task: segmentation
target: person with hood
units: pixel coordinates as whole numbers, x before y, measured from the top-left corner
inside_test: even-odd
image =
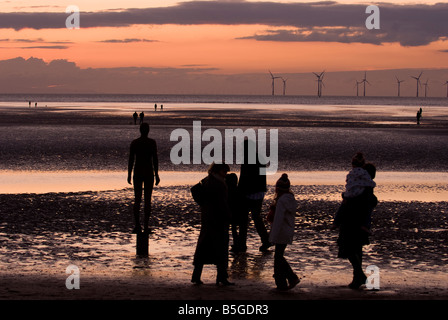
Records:
[[[201,181],[203,188],[203,200],[200,205],[201,207],[201,227],[193,262],[194,267],[191,282],[199,285],[204,283],[201,280],[202,271],[205,264],[214,264],[217,268],[217,273],[216,284],[229,285],[233,285],[228,280],[228,274],[229,236],[229,226],[231,218],[228,203],[228,192],[226,182],[226,176],[230,169],[227,164],[220,164],[212,163],[208,171],[208,176]]]
[[[275,188],[275,194],[274,201],[270,208],[270,219],[272,222],[271,230],[269,236],[269,241],[275,245],[274,262],[274,277],[278,290],[288,290],[293,288],[301,281],[294,272],[283,255],[288,244],[292,245],[295,227],[295,217],[297,206],[297,202],[294,197],[294,195],[290,190],[290,182],[286,173],[284,173],[276,183]]]

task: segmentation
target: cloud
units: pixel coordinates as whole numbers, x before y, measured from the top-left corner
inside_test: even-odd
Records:
[[[52,46],[50,45],[47,46],[45,45],[41,46],[36,46],[20,47],[20,49],[53,49],[62,50],[70,48],[68,47],[70,46],[53,45]]]
[[[107,43],[125,43],[142,42],[158,42],[158,40],[142,39],[129,38],[125,39],[111,39],[98,41],[98,42]]]
[[[191,25],[217,24],[222,25],[262,25],[284,29],[276,31],[265,31],[264,34],[250,35],[243,38],[264,41],[300,41],[355,42],[378,44],[384,43],[397,42],[404,46],[422,46],[438,40],[445,40],[448,33],[448,3],[439,3],[431,5],[415,4],[402,5],[389,3],[380,3],[380,30],[366,30],[365,21],[369,14],[365,14],[366,4],[343,4],[331,1],[308,3],[251,2],[243,1],[189,1],[166,7],[131,9],[117,11],[81,12],[81,28],[100,27],[125,27],[137,24],[142,25],[162,25],[166,24]],[[64,12],[59,13],[49,12],[15,12],[11,13],[0,13],[0,28],[12,28],[16,30],[27,28],[39,29],[52,28],[65,28],[65,21],[69,15]]]

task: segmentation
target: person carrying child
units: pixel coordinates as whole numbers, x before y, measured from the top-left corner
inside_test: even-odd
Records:
[[[348,286],[353,289],[357,289],[364,284],[367,278],[364,273],[362,267],[362,246],[369,244],[369,240],[371,217],[372,212],[377,203],[377,199],[372,192],[376,185],[373,179],[376,173],[375,167],[371,164],[366,164],[363,154],[358,151],[352,159],[352,169],[347,176],[346,183],[346,191],[342,194],[343,201],[334,218],[332,229],[339,228],[339,235],[337,242],[339,247],[338,256],[340,258],[348,259],[352,265],[353,269],[353,280]]]

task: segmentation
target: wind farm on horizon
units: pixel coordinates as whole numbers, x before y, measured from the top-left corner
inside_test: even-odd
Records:
[[[416,80],[416,90],[415,97],[420,99],[421,95],[420,89],[424,86],[424,98],[429,97],[429,77],[422,85],[421,78],[423,74],[422,70],[418,76],[410,75],[409,77]],[[360,80],[355,80],[356,96],[359,97],[360,95],[359,85],[362,85],[362,96],[365,97],[367,96],[366,84],[373,86],[367,79],[367,71],[364,71],[364,77]],[[317,84],[317,97],[323,97],[323,88],[325,85],[323,81],[325,73],[325,71],[319,72],[312,72],[316,78],[315,80]],[[272,91],[271,92],[272,96],[276,95],[275,90],[275,80],[280,78],[283,82],[283,88],[282,95],[285,96],[286,94],[286,81],[289,79],[282,76],[274,75],[269,69],[269,73],[272,81],[271,86]],[[396,74],[395,76],[397,87],[397,97],[402,97],[401,84],[406,80],[400,79]],[[448,99],[448,80],[441,85],[446,86],[446,96]],[[392,79],[391,82],[392,85]]]

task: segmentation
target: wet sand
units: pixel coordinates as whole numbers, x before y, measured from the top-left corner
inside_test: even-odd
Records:
[[[0,299],[98,300],[102,299],[203,300],[371,300],[448,299],[448,277],[445,272],[448,261],[448,201],[381,201],[375,212],[372,243],[365,248],[364,266],[374,264],[380,268],[380,291],[350,290],[345,286],[351,281],[351,269],[347,261],[336,258],[336,233],[329,231],[332,216],[339,203],[331,197],[312,198],[313,194],[338,194],[342,185],[302,184],[298,180],[293,189],[299,200],[295,241],[287,250],[287,258],[303,280],[293,291],[276,292],[273,281],[273,252],[262,254],[258,251],[259,240],[251,224],[249,246],[247,254],[230,256],[230,275],[236,286],[228,288],[214,286],[215,267],[205,267],[203,287],[190,284],[192,258],[199,230],[199,212],[189,193],[189,185],[159,186],[154,191],[152,224],[155,232],[150,236],[150,254],[148,258],[136,256],[131,214],[132,188],[106,191],[1,194],[0,254],[1,274]],[[231,109],[224,111],[165,112],[149,117],[152,128],[151,133],[158,141],[162,168],[166,170],[205,171],[207,165],[175,167],[169,162],[169,151],[173,144],[166,135],[177,127],[191,128],[192,120],[202,119],[206,127],[266,126],[279,129],[279,170],[348,170],[347,158],[361,146],[368,158],[384,171],[444,172],[448,169],[446,136],[448,132],[445,120],[438,118],[419,128],[412,124],[374,124],[370,116],[359,120],[360,115],[347,117],[342,121],[313,113],[307,118],[293,119],[294,110],[283,119],[269,117],[262,111],[245,113],[245,117],[238,118]],[[53,172],[57,170],[126,170],[128,144],[137,134],[138,130],[126,115],[70,112],[56,108],[32,113],[24,108],[21,112],[4,109],[0,110],[1,170],[36,170]],[[81,269],[81,290],[68,290],[65,286],[66,266],[76,264]],[[4,115],[21,113],[29,115],[21,120],[6,121]],[[266,207],[272,197],[272,185],[265,201]],[[441,184],[438,189],[446,192],[447,184]],[[412,185],[413,190],[418,192],[420,186]]]

